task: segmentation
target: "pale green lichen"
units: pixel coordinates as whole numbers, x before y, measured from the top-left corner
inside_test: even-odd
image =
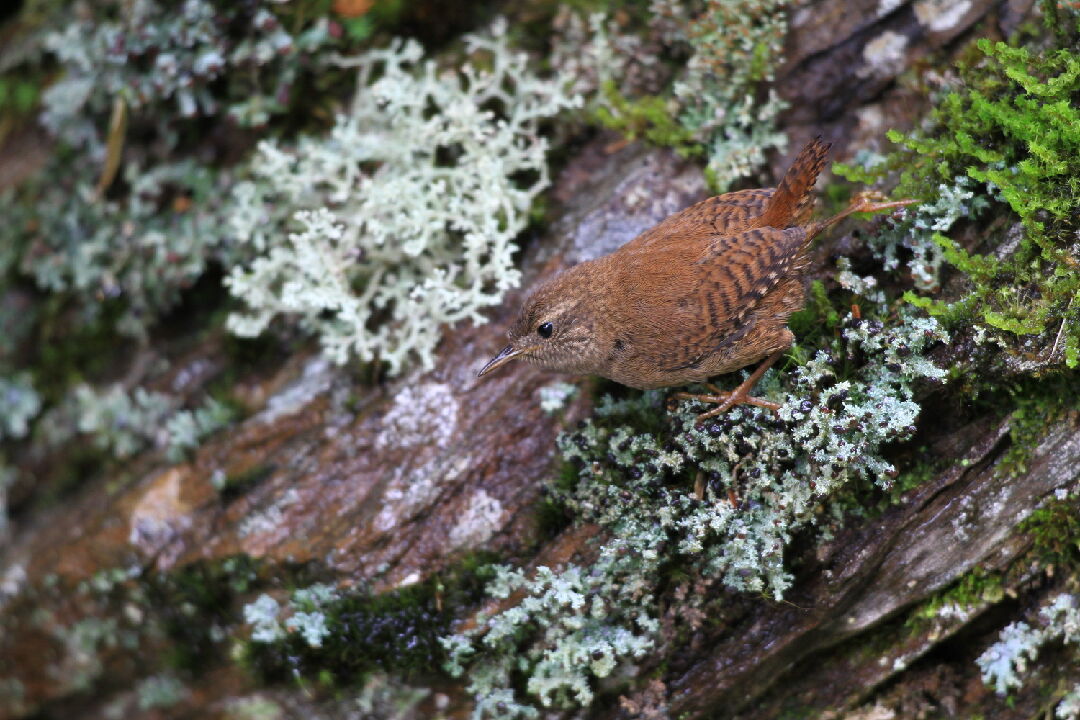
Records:
[[[86,146],[91,157],[102,158],[106,143],[92,117],[107,115],[116,99],[121,99],[135,112],[163,117],[213,116],[222,112],[244,125],[260,125],[288,106],[288,96],[302,66],[301,61],[329,42],[326,18],[320,18],[300,34],[291,34],[272,12],[273,2],[230,3],[189,0],[175,4],[143,0],[134,0],[113,17],[104,12],[87,22],[69,22],[44,36],[44,48],[56,58],[65,74],[44,92],[42,123],[72,146]],[[234,22],[246,28],[245,36],[238,42],[229,28]]]
[[[783,1],[777,0],[711,0],[690,6],[668,0],[655,0],[648,9],[651,32],[669,52],[690,54],[688,61],[665,94],[640,94],[640,84],[626,81],[627,69],[635,69],[635,75],[652,74],[639,69],[641,40],[622,34],[596,14],[590,18],[591,36],[581,32],[581,22],[569,24],[562,40],[573,48],[556,54],[554,61],[584,79],[583,90],[595,88],[594,111],[600,122],[633,138],[643,137],[659,145],[669,145],[683,154],[703,155],[712,188],[719,193],[763,165],[768,151],[787,147],[786,135],[775,128],[779,114],[787,106],[773,90],[758,92],[772,81],[780,61],[787,24]]]
[[[556,382],[540,388],[540,407],[546,414],[551,414],[563,408],[568,401],[577,393],[578,387],[568,383],[560,382]]]
[[[138,647],[139,641],[138,633],[116,618],[110,617],[86,617],[69,626],[59,625],[52,627],[52,636],[63,645],[62,660],[56,665],[50,667],[50,673],[55,680],[72,689],[88,690],[105,671],[103,656],[106,650],[121,648],[125,651],[132,651]]]
[[[1002,695],[1024,684],[1023,676],[1027,673],[1029,664],[1037,660],[1040,649],[1049,642],[1059,641],[1064,643],[1074,662],[1080,649],[1080,609],[1077,597],[1063,593],[1058,595],[1039,612],[1041,624],[1036,628],[1023,621],[1011,623],[1003,629],[998,640],[979,656],[976,661],[985,683],[993,686],[997,693]],[[1079,706],[1076,700],[1080,695],[1080,685],[1077,685],[1062,701],[1057,710],[1057,717],[1075,719]]]
[[[787,146],[786,134],[775,129],[777,118],[787,105],[770,88],[764,102],[757,102],[754,91],[761,85],[771,82],[780,59],[787,27],[783,0],[707,0],[704,12],[691,23],[686,32],[693,53],[687,64],[685,75],[675,84],[674,91],[682,106],[680,122],[703,141],[708,172],[715,191],[725,192],[733,181],[746,176],[765,162],[765,153],[774,148],[782,150]]]
[[[264,593],[254,601],[245,605],[243,609],[244,622],[252,626],[251,637],[253,641],[263,643],[270,643],[278,641],[285,636],[285,631],[278,619],[281,608],[278,602],[270,596]]]
[[[766,592],[779,599],[793,581],[782,559],[793,532],[819,521],[818,511],[839,488],[858,479],[887,486],[896,469],[881,454],[883,444],[911,436],[920,407],[913,401],[913,384],[920,379],[940,380],[946,375],[922,354],[929,345],[947,339],[934,320],[905,315],[891,328],[876,320],[848,318],[843,334],[792,371],[767,373],[758,390],[783,404],[777,416],[759,408],[739,407],[697,429],[693,423],[699,408],[687,403],[665,419],[662,393],[654,391],[622,400],[602,398],[591,421],[558,441],[564,457],[581,468],[577,484],[554,492],[576,519],[603,527],[595,560],[587,571],[573,564],[559,571],[539,567],[534,574],[503,568],[488,592],[498,599],[523,591],[523,600],[491,617],[478,617],[477,628],[446,639],[450,672],[469,676],[469,687],[476,697],[475,717],[537,717],[537,707],[570,707],[591,702],[594,678],[603,678],[653,647],[659,616],[655,598],[665,567],[673,563],[706,581],[717,579],[734,592]],[[520,697],[512,688],[521,686],[528,694]],[[705,602],[695,594],[689,604]]]
[[[231,233],[259,254],[251,263],[234,269],[225,282],[249,310],[231,317],[228,325],[235,333],[249,337],[261,333],[280,314],[318,335],[327,355],[341,364],[351,357],[388,362],[390,373],[399,373],[411,356],[430,369],[442,326],[467,319],[481,323],[480,309],[497,303],[520,276],[513,263],[514,239],[525,226],[533,199],[547,186],[546,142],[538,133],[538,123],[577,103],[555,80],[543,80],[528,70],[525,57],[509,50],[501,23],[491,36],[468,36],[467,51],[486,56],[486,65],[465,64],[455,73],[441,73],[432,61],[421,63],[422,51],[415,41],[403,41],[343,63],[359,67],[358,88],[350,110],[339,116],[329,137],[302,137],[293,149],[264,141],[252,166],[253,180],[236,186]]]
[[[112,458],[125,459],[148,448],[163,449],[169,461],[179,461],[205,438],[229,424],[234,418],[233,409],[209,397],[204,404],[191,410],[177,408],[180,400],[171,396],[137,387],[130,391],[118,384],[96,389],[85,383],[76,386],[60,405],[45,413],[41,441],[49,447],[59,447],[78,434],[89,437],[96,448]]]
[[[136,690],[138,700],[137,704],[140,710],[149,710],[155,708],[169,708],[181,702],[187,695],[187,690],[183,683],[173,675],[163,673],[146,678],[140,682]]]
[[[324,640],[330,632],[324,610],[340,596],[331,585],[317,584],[312,586],[296,590],[292,595],[290,604],[293,612],[286,620],[284,624],[287,631],[299,633],[300,637],[312,648],[320,648]]]
[[[158,433],[172,409],[172,402],[167,396],[138,387],[130,394],[116,384],[100,394],[86,385],[80,385],[74,391],[74,403],[77,414],[77,428],[80,433],[91,435],[95,446],[117,458],[129,457],[156,441]]]
[[[234,409],[209,397],[203,405],[192,410],[179,410],[166,420],[165,429],[167,436],[167,455],[170,460],[177,461],[183,458],[184,454],[198,447],[204,439],[230,424],[235,417]]]
[[[295,590],[284,607],[268,594],[262,594],[254,601],[245,605],[243,611],[244,621],[252,626],[251,638],[254,642],[267,644],[281,641],[288,633],[297,633],[311,648],[318,648],[330,632],[328,627],[324,609],[340,597],[333,587],[324,583]],[[287,616],[284,620],[279,619],[283,613]]]
[[[220,250],[221,196],[224,178],[189,160],[147,168],[134,163],[125,166],[121,174],[131,191],[118,200],[96,197],[94,168],[87,164],[58,160],[23,186],[0,193],[0,210],[6,218],[6,241],[23,250],[18,269],[42,290],[54,294],[66,294],[79,300],[77,307],[84,324],[99,318],[106,303],[118,304],[123,308],[116,322],[119,331],[144,338],[150,325],[164,312],[176,305],[182,290],[190,286],[204,273],[208,261]]]
[[[940,183],[933,201],[920,203],[910,208],[895,220],[887,220],[881,231],[867,237],[866,245],[887,271],[895,271],[904,260],[914,287],[922,292],[932,292],[940,289],[940,269],[945,260],[941,239],[959,219],[977,217],[990,206],[990,197],[982,193],[982,188],[968,176],[956,176],[951,184]],[[850,165],[836,164],[835,168],[839,174],[865,179],[884,158],[863,153],[857,155]]]
[[[1058,704],[1055,713],[1056,720],[1077,720],[1080,716],[1080,684],[1076,684],[1062,699]]]
[[[515,697],[512,688],[515,676],[525,670],[528,674],[526,689],[544,707],[588,706],[594,697],[590,679],[608,677],[619,664],[642,656],[652,647],[659,624],[645,604],[635,608],[635,598],[641,601],[640,586],[617,581],[628,577],[634,561],[606,551],[590,569],[571,566],[559,572],[540,566],[530,578],[525,572],[500,565],[488,591],[493,598],[504,599],[522,590],[526,597],[516,605],[490,618],[479,616],[477,629],[442,640],[450,658],[447,669],[456,676],[470,669],[467,690],[477,696],[474,717],[539,718],[539,711],[530,703]],[[521,637],[536,637],[536,642],[520,648]]]
[[[33,387],[29,373],[21,373],[12,377],[0,377],[0,440],[7,438],[19,439],[26,436],[31,422],[41,409],[41,400]]]

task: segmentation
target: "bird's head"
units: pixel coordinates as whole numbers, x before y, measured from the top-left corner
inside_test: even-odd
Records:
[[[511,342],[480,370],[479,376],[484,376],[512,360],[520,359],[547,369],[570,373],[596,373],[598,361],[598,319],[590,299],[589,272],[586,263],[572,268],[537,287],[525,300],[516,320],[507,333]]]

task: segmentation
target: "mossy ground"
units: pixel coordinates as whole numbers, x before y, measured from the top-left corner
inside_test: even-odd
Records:
[[[872,181],[892,172],[900,176],[895,196],[914,197],[929,202],[940,199],[942,191],[966,176],[980,185],[983,192],[1009,207],[1024,229],[1016,246],[1003,255],[994,248],[967,249],[943,234],[933,236],[946,262],[965,278],[953,301],[908,291],[904,298],[942,319],[950,329],[975,324],[1006,346],[1018,361],[1037,368],[1063,365],[1074,369],[1080,361],[1080,262],[1074,254],[1080,204],[1080,122],[1075,106],[1080,95],[1080,55],[1074,50],[1080,24],[1073,12],[1046,1],[1040,4],[1049,34],[1040,29],[1026,31],[1009,43],[981,39],[967,49],[958,65],[956,89],[939,97],[927,130],[908,135],[893,131],[888,137],[902,146],[871,170],[843,165],[836,169],[851,180]]]
[[[496,558],[490,552],[467,554],[450,567],[423,581],[378,594],[359,589],[336,591],[330,601],[315,608],[295,608],[299,610],[316,610],[324,615],[329,633],[320,645],[314,647],[295,632],[278,641],[267,643],[252,640],[245,643],[242,652],[243,662],[265,683],[314,683],[329,690],[359,686],[369,672],[387,672],[408,679],[442,676],[447,655],[439,639],[449,634],[462,609],[472,607],[483,597],[483,587],[492,574],[491,565]]]

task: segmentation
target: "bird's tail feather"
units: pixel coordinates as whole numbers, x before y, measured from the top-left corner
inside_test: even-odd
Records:
[[[809,220],[814,200],[813,189],[818,176],[825,165],[831,144],[823,142],[819,136],[812,140],[803,148],[767,203],[762,213],[753,223],[753,227],[770,227],[783,228],[804,224]]]

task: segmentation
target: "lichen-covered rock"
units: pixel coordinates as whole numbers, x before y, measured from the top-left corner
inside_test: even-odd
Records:
[[[481,381],[475,377],[481,360],[500,345],[499,328],[508,322],[514,303],[508,302],[490,325],[456,327],[441,343],[434,372],[415,371],[381,388],[356,388],[343,371],[317,356],[285,364],[280,375],[262,381],[269,391],[249,390],[251,417],[205,441],[189,462],[167,468],[144,466],[111,494],[102,493],[103,477],[51,512],[47,522],[20,523],[5,558],[3,653],[23,656],[24,643],[36,643],[36,631],[19,625],[23,598],[36,597],[43,584],[70,586],[109,568],[145,566],[166,575],[201,562],[220,562],[241,553],[276,568],[307,562],[336,577],[381,591],[415,583],[440,572],[469,551],[518,553],[538,538],[534,506],[552,469],[552,450],[559,426],[582,416],[590,398],[577,393],[554,415],[541,409],[542,392],[555,378],[525,364]],[[642,154],[635,147],[613,156],[585,154],[599,161],[593,177],[620,178],[628,194],[650,199],[614,229],[595,231],[590,236],[559,232],[543,247],[562,249],[545,264],[550,273],[574,247],[589,253],[614,243],[608,233],[636,233],[702,196],[703,181],[691,181],[689,166],[669,153]],[[4,671],[23,688],[20,707],[31,708],[65,697],[71,686],[29,681],[48,676],[54,661],[45,653]],[[590,191],[578,191],[573,204],[591,217],[618,215],[626,194],[612,195],[609,182],[592,182]]]

